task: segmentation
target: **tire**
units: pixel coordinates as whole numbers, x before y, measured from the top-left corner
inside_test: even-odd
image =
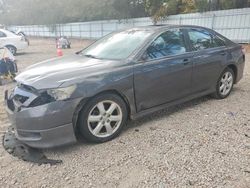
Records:
[[[18,72],[18,68],[16,62],[14,60],[14,72],[17,73]]]
[[[14,55],[16,55],[17,50],[15,46],[9,45],[5,47],[8,48],[10,52]]]
[[[117,95],[110,93],[105,93],[107,94],[102,94],[95,97],[90,100],[83,108],[79,113],[78,126],[81,134],[86,140],[90,142],[99,143],[106,142],[118,136],[122,130],[127,121],[128,115],[127,107],[125,103],[122,98]]]
[[[233,70],[230,68],[226,68],[222,73],[219,78],[216,85],[216,91],[212,96],[217,99],[223,99],[227,98],[230,94],[233,88],[234,83],[235,79],[235,75]],[[224,88],[223,86],[224,84]],[[227,77],[228,76],[230,77]]]

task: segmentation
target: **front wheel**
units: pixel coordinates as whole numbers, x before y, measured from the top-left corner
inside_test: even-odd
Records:
[[[235,75],[232,69],[228,68],[226,68],[222,73],[220,77],[217,82],[216,88],[216,92],[212,95],[216,98],[219,99],[223,99],[229,96],[233,88],[235,77]]]
[[[118,136],[121,131],[123,127],[126,123],[128,115],[127,108],[125,102],[118,95],[112,94],[107,93],[93,98],[85,105],[79,115],[79,119],[78,123],[80,131],[83,136],[87,141],[99,143],[108,141]]]

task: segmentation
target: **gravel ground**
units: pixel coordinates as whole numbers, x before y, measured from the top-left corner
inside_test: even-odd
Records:
[[[110,187],[215,187],[250,188],[250,65],[250,52],[248,55],[244,78],[234,89],[230,97],[224,100],[215,100],[209,97],[205,97],[174,107],[158,112],[134,122],[130,122],[121,135],[112,141],[102,144],[89,144],[81,142],[74,145],[55,149],[46,150],[45,153],[49,158],[62,159],[63,163],[55,166],[45,165],[40,166],[20,160],[10,155],[0,145],[0,187]],[[56,56],[56,51],[53,40],[45,40],[31,39],[31,45],[25,52],[17,55],[18,65],[21,70],[31,64]],[[12,83],[1,87],[0,105],[0,136],[4,133],[9,125],[3,104],[3,92],[5,87],[11,87]],[[89,43],[89,41],[73,41],[73,49],[64,51],[65,55],[78,50]]]

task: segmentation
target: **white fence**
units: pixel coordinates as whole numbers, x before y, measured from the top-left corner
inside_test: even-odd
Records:
[[[218,11],[214,11],[201,13],[183,14],[170,16],[158,23],[161,24],[176,24],[178,25],[183,24],[204,26],[213,29],[232,40],[236,42],[243,43],[250,43],[250,8],[245,8],[243,9],[237,9]],[[115,30],[138,26],[152,25],[152,22],[150,18],[135,18],[137,19],[119,20],[110,20],[100,21],[84,22],[63,24],[47,25],[12,26],[9,29],[14,30],[20,29],[30,36],[51,37],[65,36],[75,38],[81,38],[96,39],[101,37]]]

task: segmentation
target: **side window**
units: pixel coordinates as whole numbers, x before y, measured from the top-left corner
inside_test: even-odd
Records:
[[[170,30],[163,33],[155,39],[152,43],[148,48],[146,54],[147,52],[147,60],[158,59],[164,57],[170,56],[171,55],[175,55],[182,54],[186,52],[186,49],[184,41],[184,37],[181,31],[179,30]]]
[[[190,39],[193,50],[197,51],[200,50],[211,48],[213,48],[213,38],[211,34],[207,31],[198,29],[191,29],[187,31]]]
[[[0,31],[0,38],[6,37],[6,34]]]

